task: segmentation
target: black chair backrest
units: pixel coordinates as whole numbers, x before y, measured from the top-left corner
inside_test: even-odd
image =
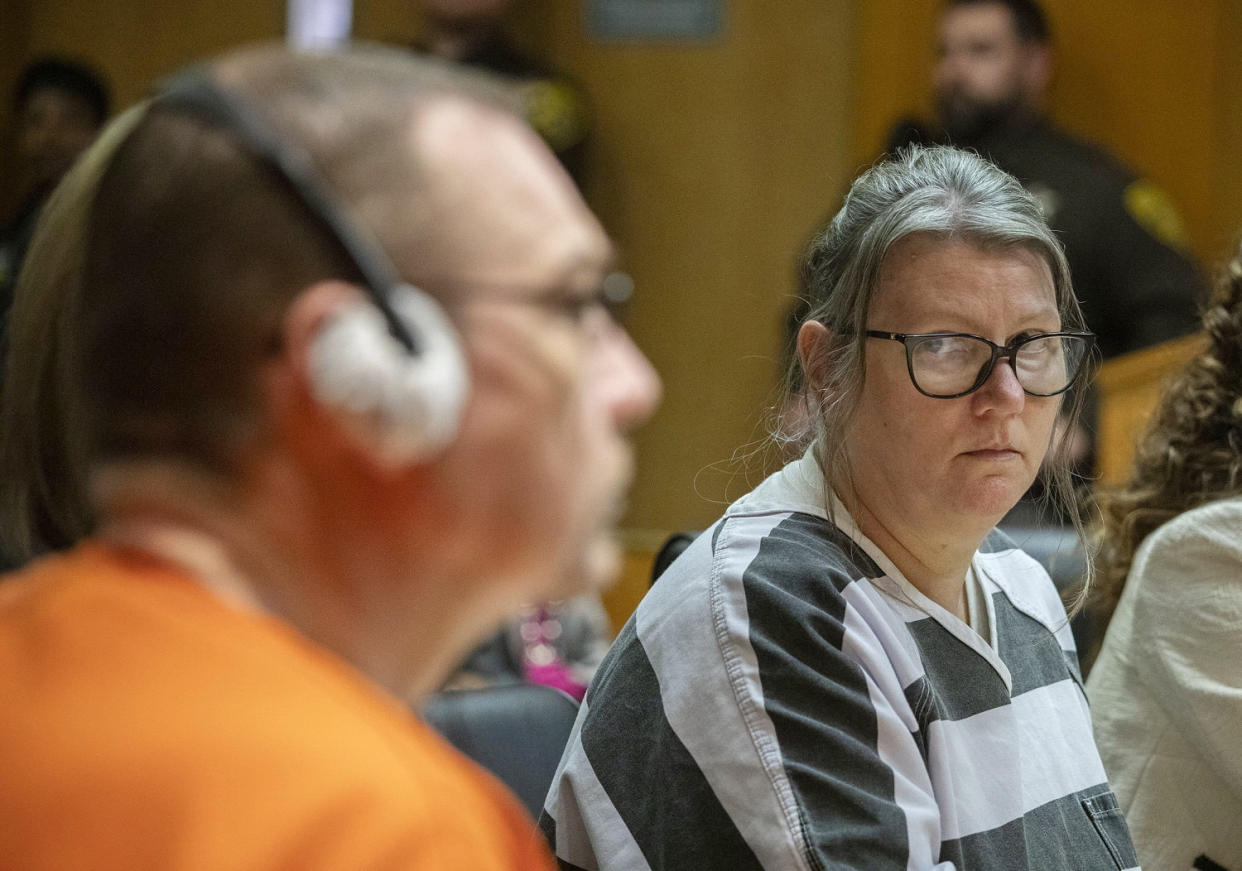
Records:
[[[1081,541],[1072,527],[1002,525],[1001,529],[1022,549],[1044,566],[1058,590],[1064,597],[1077,593],[1085,576],[1087,558]],[[1091,655],[1105,628],[1098,612],[1088,604],[1072,618],[1070,624],[1079,655],[1082,675],[1085,679],[1091,664]]]
[[[450,691],[433,696],[423,709],[423,718],[460,751],[496,776],[517,796],[533,817],[538,817],[577,716],[578,703],[568,695],[551,687],[532,684],[507,684],[477,689]]]
[[[1086,559],[1081,542],[1072,527],[1047,526],[1034,527],[1000,526],[1001,530],[1011,538],[1016,545],[1043,565],[1060,593],[1077,588],[1086,572]]]
[[[676,559],[699,535],[699,531],[683,531],[674,533],[664,542],[654,559],[651,574],[650,583],[653,584]]]

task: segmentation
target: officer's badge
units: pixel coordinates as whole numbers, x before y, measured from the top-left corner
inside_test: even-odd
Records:
[[[586,111],[581,98],[570,85],[553,80],[542,79],[532,81],[523,86],[527,121],[544,140],[552,150],[559,153],[578,143],[585,137],[587,125]]]

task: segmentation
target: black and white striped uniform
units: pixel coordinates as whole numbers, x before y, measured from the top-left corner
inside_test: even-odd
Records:
[[[915,589],[836,504],[834,526],[824,509],[828,499],[817,464],[808,453],[737,502],[668,569],[626,625],[592,683],[539,822],[564,868],[601,869],[1015,869],[1120,869],[1136,865],[1132,845],[1095,748],[1070,630],[1054,586],[1041,566],[998,533],[991,534],[972,561],[991,606],[997,649]]]

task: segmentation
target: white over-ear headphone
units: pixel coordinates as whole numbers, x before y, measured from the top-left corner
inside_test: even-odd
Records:
[[[369,298],[332,317],[312,342],[309,365],[312,396],[335,415],[351,438],[371,451],[380,462],[393,467],[423,461],[448,445],[455,436],[468,391],[468,373],[458,336],[440,305],[424,292],[400,281],[395,265],[371,235],[350,218],[342,203],[317,173],[308,154],[276,136],[256,107],[211,79],[207,73],[192,71],[166,83],[151,109],[187,112],[236,134],[249,151],[278,173],[318,221],[334,235],[358,269]]]
[[[392,335],[379,309],[369,301],[360,301],[332,318],[313,341],[309,362],[312,390],[316,400],[333,411],[351,437],[375,453],[382,463],[394,467],[430,457],[447,446],[455,435],[468,389],[466,364],[454,330],[439,304],[425,293],[403,283],[389,290],[389,302],[394,312],[420,344],[413,354]]]

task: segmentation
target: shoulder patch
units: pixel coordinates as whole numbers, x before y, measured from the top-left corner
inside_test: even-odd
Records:
[[[549,79],[536,79],[524,85],[525,107],[527,121],[555,152],[562,152],[586,138],[588,124],[586,108],[581,97],[573,87],[565,82]]]
[[[1186,230],[1179,214],[1172,201],[1164,191],[1146,179],[1138,179],[1127,186],[1123,194],[1125,209],[1135,221],[1154,237],[1166,245],[1184,252],[1188,246]]]

